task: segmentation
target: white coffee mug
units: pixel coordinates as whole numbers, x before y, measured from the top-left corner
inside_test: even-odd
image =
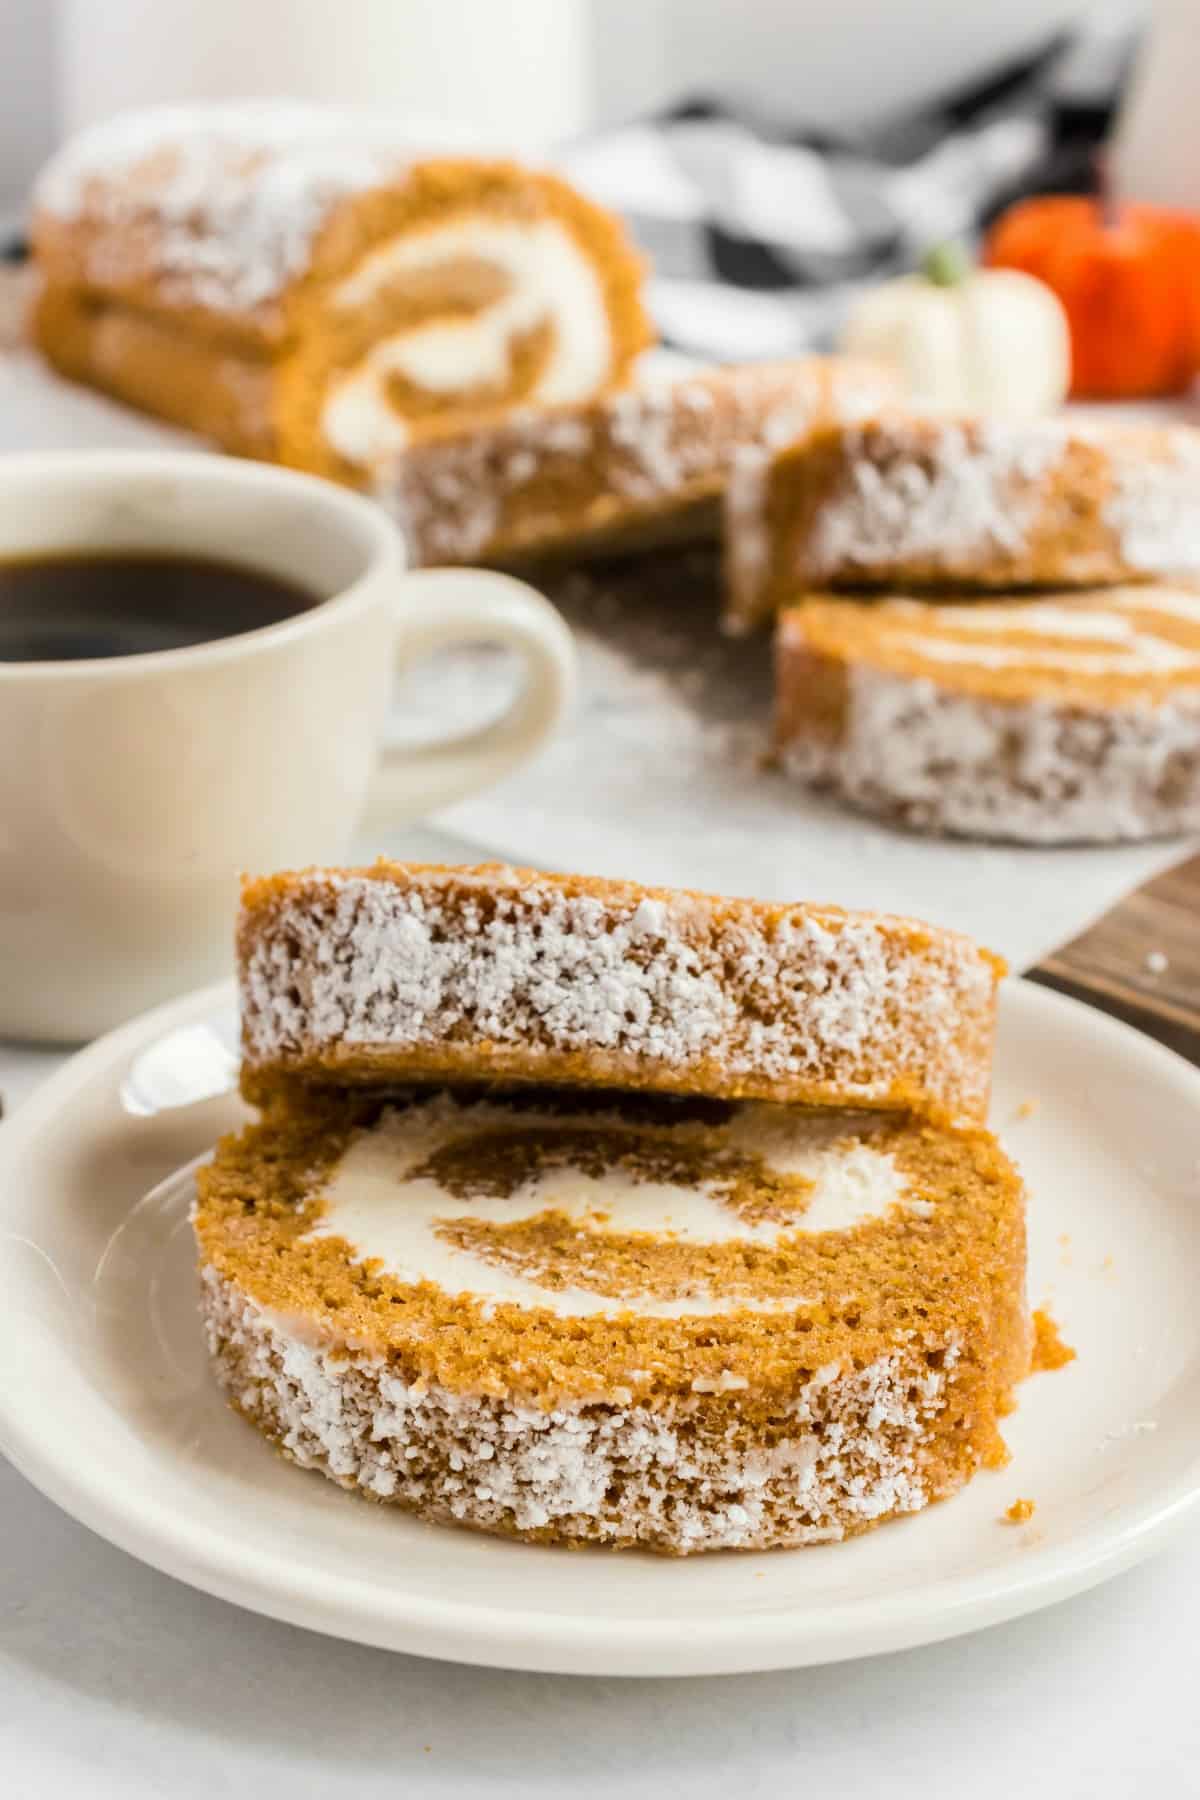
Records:
[[[552,607],[531,589],[506,576],[469,569],[405,573],[405,546],[389,519],[374,503],[313,477],[233,459],[177,453],[96,451],[0,458],[0,559],[87,551],[172,553],[218,559],[301,585],[318,603],[275,624],[192,647],[93,660],[0,663],[0,1035],[55,1041],[80,1040],[229,968],[238,874],[343,859],[366,807],[390,824],[411,819],[486,785],[530,755],[553,728],[568,700],[574,667],[570,633]],[[426,747],[380,749],[395,668],[467,640],[507,646],[524,662],[523,678],[509,710],[493,723]]]

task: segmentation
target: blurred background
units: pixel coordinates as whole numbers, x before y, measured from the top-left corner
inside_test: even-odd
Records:
[[[805,129],[847,137],[876,131],[935,100],[960,94],[1081,37],[1089,44],[1090,66],[1064,78],[1103,90],[1140,24],[1153,15],[1159,37],[1170,40],[1161,61],[1182,92],[1193,84],[1200,52],[1193,0],[1008,0],[1002,5],[962,4],[962,0],[513,0],[258,0],[0,0],[0,211],[19,214],[30,179],[56,141],[80,126],[126,107],[151,101],[276,93],[383,106],[409,116],[435,114],[440,125],[538,151],[702,99],[778,131]]]
[[[879,0],[538,0],[289,0],[95,0],[0,0],[0,144],[4,154],[0,202],[12,208],[57,136],[122,107],[152,100],[275,92],[426,110],[435,94],[439,113],[470,127],[536,148],[660,108],[701,90],[823,128],[870,121],[973,78],[993,64],[1023,54],[1087,14],[1086,0],[1014,0],[1002,7],[929,0],[907,6]]]
[[[1092,191],[1102,143],[1112,192],[1138,200],[1195,208],[1200,149],[1200,10],[1193,0],[1006,0],[1002,6],[944,0],[436,0],[53,0],[0,0],[0,227],[6,252],[17,253],[30,182],[49,152],[72,131],[131,106],[186,99],[286,95],[386,110],[422,138],[553,156],[582,187],[629,218],[657,272],[651,300],[666,343],[701,357],[780,356],[831,340],[852,284],[914,266],[932,245],[951,237],[977,238],[1010,202],[1028,193]]]
[[[1,79],[6,187],[12,200],[59,133],[126,106],[162,99],[279,92],[425,111],[435,95],[439,113],[464,125],[536,148],[661,108],[700,91],[819,128],[861,127],[973,80],[991,68],[1026,55],[1098,10],[1083,0],[1010,0],[1003,6],[962,4],[957,0],[542,0],[254,0],[56,0],[1,0],[0,21],[5,49]],[[1142,9],[1127,2],[1101,8],[1117,31]]]

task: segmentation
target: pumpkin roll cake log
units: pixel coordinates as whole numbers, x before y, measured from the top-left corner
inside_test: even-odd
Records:
[[[483,425],[458,425],[430,432],[380,465],[377,492],[404,530],[417,562],[510,562],[555,555],[613,554],[661,543],[719,536],[719,499],[734,459],[792,444],[820,426],[874,412],[894,394],[895,380],[883,366],[847,359],[810,357],[787,362],[716,367],[669,378],[643,376],[632,386],[577,405],[517,408]]]
[[[635,1545],[670,1554],[834,1542],[954,1493],[980,1467],[1005,1460],[998,1424],[1029,1365],[1023,1189],[992,1137],[874,1113],[531,1089],[518,1095],[437,1089],[403,1096],[314,1096],[225,1141],[198,1179],[194,1214],[208,1345],[232,1405],[298,1465],[425,1518],[553,1544]]]
[[[830,587],[998,589],[1070,587],[1200,575],[1200,433],[1188,427],[938,418],[892,414],[816,434],[806,445],[786,448],[765,469],[735,470],[726,498],[728,620],[732,629],[748,629],[807,591]]]
[[[1105,842],[1200,831],[1200,587],[1144,584],[1032,598],[1007,596],[952,605],[901,599],[868,602],[814,598],[783,613],[777,632],[777,748],[785,767],[807,784],[834,791],[858,808],[920,829],[1019,842]]]
[[[907,1107],[929,1116],[980,1119],[987,1111],[999,961],[961,935],[900,918],[805,904],[774,904],[490,865],[456,868],[380,861],[370,868],[283,873],[244,885],[238,938],[244,1093],[262,1104],[297,1086],[488,1079],[635,1087],[647,1091],[818,1104]]]
[[[421,153],[379,122],[298,103],[250,101],[154,109],[102,124],[69,143],[45,170],[34,195],[33,250],[43,281],[32,324],[37,343],[63,373],[215,439],[226,448],[364,484],[372,463],[438,421],[472,422],[516,401],[551,404],[583,401],[622,380],[650,335],[641,300],[642,266],[618,222],[552,174],[506,161]]]

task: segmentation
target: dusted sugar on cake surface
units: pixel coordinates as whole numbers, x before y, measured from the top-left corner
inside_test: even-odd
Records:
[[[1024,1200],[1019,1180],[990,1135],[871,1113],[543,1089],[504,1094],[456,1089],[392,1097],[314,1096],[225,1141],[199,1175],[195,1218],[206,1328],[216,1371],[233,1405],[297,1464],[422,1517],[552,1543],[638,1546],[673,1554],[833,1542],[947,1496],[1004,1452],[997,1425],[1029,1364],[1030,1334],[1024,1296]]]
[[[742,490],[733,482],[727,500],[730,623],[748,629],[811,590],[842,587],[977,589],[1060,588],[1200,575],[1200,433],[1189,427],[1046,420],[942,419],[895,413],[817,433],[805,444],[785,448]]]
[[[430,432],[380,466],[376,491],[402,529],[418,563],[505,561],[535,557],[625,552],[659,542],[718,536],[719,499],[734,460],[796,441],[823,424],[882,403],[893,385],[886,370],[844,359],[810,357],[788,362],[717,367],[668,378],[646,373],[624,390],[576,406],[520,407],[485,426]]]
[[[782,614],[776,641],[776,743],[783,764],[807,785],[833,790],[856,807],[919,829],[1026,842],[1100,842],[1178,834],[1200,829],[1200,586],[1145,584],[1086,592],[941,604],[905,599],[870,602],[812,599]]]
[[[245,1091],[253,1099],[290,1080],[331,1083],[490,1078],[630,1086],[721,1097],[911,1108],[932,1116],[980,1118],[986,1113],[999,961],[959,934],[881,914],[741,900],[490,865],[470,869],[381,862],[363,870],[306,870],[249,881],[244,888],[238,938]]]
[[[41,280],[32,329],[40,349],[61,372],[213,438],[226,447],[368,486],[374,463],[436,422],[479,422],[515,403],[546,405],[583,401],[624,380],[651,335],[641,296],[644,269],[620,222],[549,171],[499,159],[429,152],[385,117],[295,102],[248,100],[152,108],[101,123],[67,143],[45,169],[33,196],[32,247]]]

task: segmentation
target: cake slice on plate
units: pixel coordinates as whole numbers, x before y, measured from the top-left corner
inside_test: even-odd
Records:
[[[464,1090],[299,1096],[221,1147],[200,1174],[195,1213],[205,1326],[217,1376],[237,1410],[297,1464],[421,1517],[554,1544],[640,1546],[671,1554],[831,1543],[952,1494],[981,1467],[1006,1458],[997,1425],[1029,1363],[1023,1188],[990,1136],[885,1114],[546,1089],[506,1094]]]
[[[245,884],[238,936],[245,1089],[254,1098],[297,1077],[315,1084],[475,1080],[564,1082],[723,1098],[913,1109],[928,1116],[979,1119],[986,1113],[999,961],[961,935],[898,917],[813,905],[741,900],[492,865],[464,869],[380,861],[369,868],[288,872]]]
[[[832,1543],[951,1495],[979,1469],[1005,1460],[998,1424],[1030,1362],[1023,1186],[997,1143],[970,1118],[986,1106],[997,961],[960,936],[882,915],[759,903],[493,866],[460,869],[380,862],[370,869],[289,872],[245,885],[239,939],[245,1089],[264,1113],[199,1171],[195,1214],[206,1335],[218,1379],[241,1414],[297,1464],[420,1517],[553,1544],[635,1546],[672,1554]]]

